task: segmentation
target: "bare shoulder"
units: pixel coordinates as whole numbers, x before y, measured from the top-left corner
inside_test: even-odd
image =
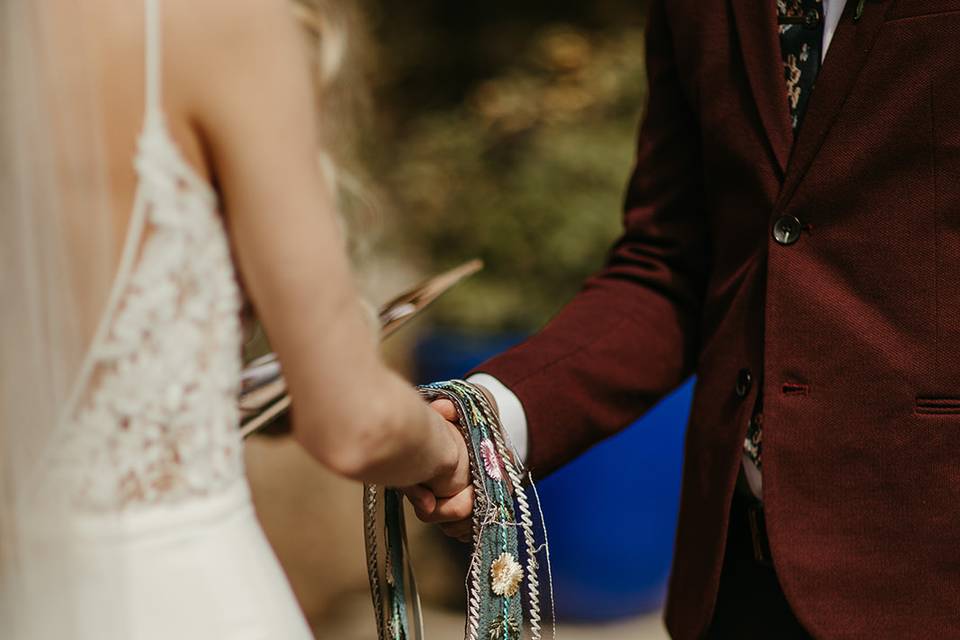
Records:
[[[279,82],[306,67],[302,38],[295,19],[292,0],[164,0],[167,38],[171,45],[165,55],[179,70],[185,108],[198,120],[203,112],[217,111],[237,101],[241,94],[251,98],[258,88],[268,91]]]
[[[294,25],[293,0],[163,0],[166,25],[181,44],[177,54],[188,58],[203,67],[205,62],[220,63],[238,59],[245,59],[263,52],[272,45],[282,44],[283,39],[290,35]]]
[[[206,30],[214,34],[226,34],[242,32],[254,33],[293,16],[293,0],[158,0],[164,4],[166,13],[173,20],[183,20],[184,29],[194,25],[206,27]]]

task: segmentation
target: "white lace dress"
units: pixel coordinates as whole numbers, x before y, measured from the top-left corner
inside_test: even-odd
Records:
[[[256,519],[244,473],[236,404],[241,364],[240,294],[214,190],[187,165],[165,126],[160,97],[160,30],[158,0],[147,0],[147,112],[135,162],[139,185],[123,256],[110,301],[61,425],[64,436],[53,465],[69,492],[74,530],[68,535],[77,567],[70,568],[81,597],[75,616],[76,639],[87,640],[299,639],[312,637],[284,575]]]

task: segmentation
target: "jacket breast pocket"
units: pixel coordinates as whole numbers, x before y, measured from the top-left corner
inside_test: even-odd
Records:
[[[955,13],[960,15],[960,0],[893,0],[894,4],[888,11],[885,18],[887,22],[915,18],[932,17]]]
[[[918,396],[915,402],[915,413],[919,415],[960,415],[960,398],[956,397],[924,396]]]

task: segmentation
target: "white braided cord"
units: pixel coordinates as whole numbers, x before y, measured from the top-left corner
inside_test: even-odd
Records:
[[[474,556],[471,560],[471,567],[469,573],[468,607],[466,627],[467,633],[467,640],[480,640],[479,633],[482,610],[481,598],[483,585],[482,580],[484,568],[475,556],[478,552],[476,545],[482,538],[485,518],[479,515],[491,508],[491,501],[488,499],[483,479],[483,466],[482,461],[476,459],[474,448],[470,445],[471,439],[466,419],[468,415],[468,410],[459,399],[454,399],[461,413],[460,428],[466,441],[474,489],[473,538],[475,545]]]
[[[490,421],[492,425],[493,435],[500,457],[504,462],[515,492],[520,514],[520,526],[527,553],[527,571],[528,593],[530,607],[529,620],[532,640],[541,640],[541,612],[538,567],[533,529],[533,520],[522,478],[515,457],[507,446],[498,418]],[[497,417],[483,393],[477,393],[482,408],[490,416]]]

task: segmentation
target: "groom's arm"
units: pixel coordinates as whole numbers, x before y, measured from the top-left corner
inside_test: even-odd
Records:
[[[653,1],[647,27],[648,106],[639,137],[636,166],[627,191],[623,234],[612,250],[606,266],[586,282],[581,292],[540,332],[521,345],[481,365],[476,371],[495,377],[519,400],[520,418],[504,417],[515,438],[524,439],[517,420],[527,422],[529,441],[527,460],[531,468],[542,473],[555,469],[605,437],[627,426],[692,373],[698,351],[700,314],[708,269],[708,220],[704,217],[699,128],[677,69],[664,0]],[[500,393],[499,403],[510,402],[509,394]]]

